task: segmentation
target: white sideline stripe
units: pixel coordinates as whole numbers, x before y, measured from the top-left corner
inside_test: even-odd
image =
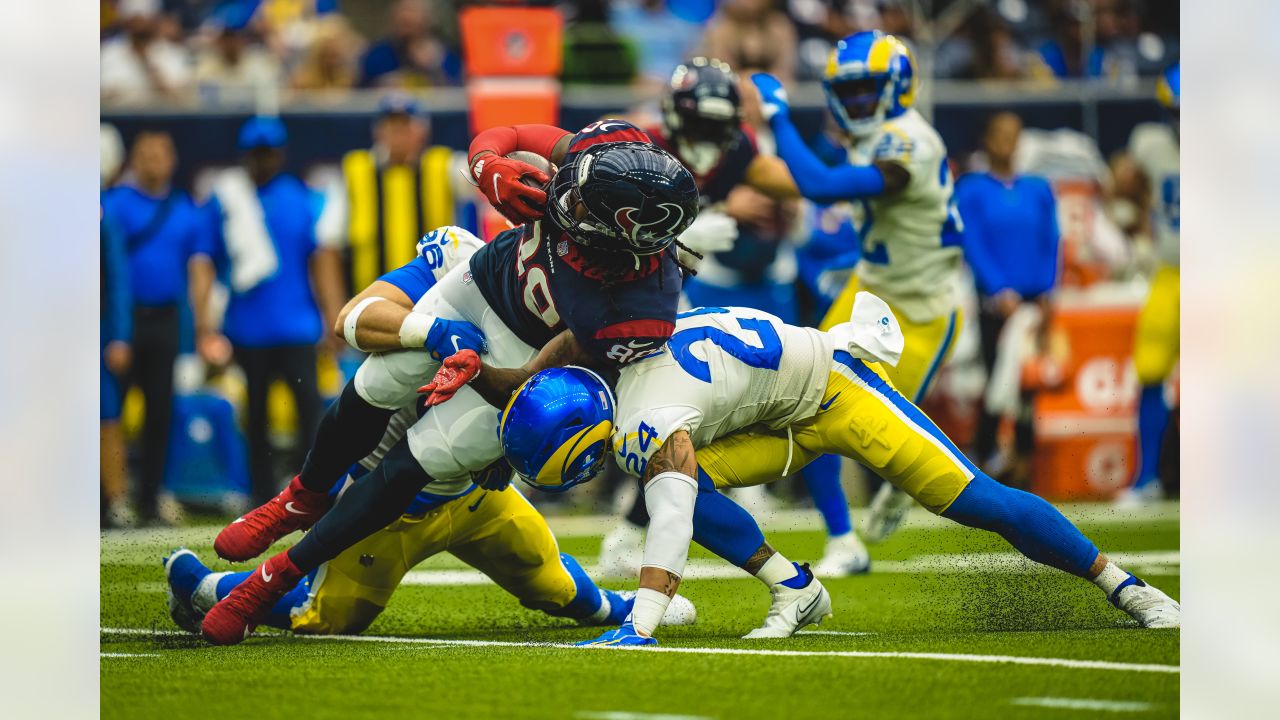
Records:
[[[842,636],[869,636],[874,635],[877,633],[867,632],[845,631],[804,630],[795,633],[800,636],[809,635]]]
[[[100,652],[100,657],[103,658],[157,658],[161,655],[154,653],[132,653],[110,652]]]
[[[1010,703],[1015,705],[1061,709],[1113,712],[1141,712],[1150,710],[1155,707],[1152,703],[1133,701],[1115,701],[1092,699],[1062,698],[1047,697],[1023,697],[1013,699]]]
[[[629,712],[618,710],[578,710],[572,717],[585,717],[590,720],[713,720],[706,715],[669,715],[664,712]]]
[[[472,647],[508,647],[570,649],[581,652],[587,650],[657,652],[692,654],[793,657],[833,657],[879,659],[908,659],[1062,667],[1066,668],[1178,674],[1181,666],[1043,657],[895,651],[813,651],[729,648],[672,647],[668,646],[631,647],[601,646],[585,648],[566,643],[551,643],[356,635],[343,636],[305,635],[292,636],[304,640]],[[101,628],[101,633],[124,635],[180,636],[193,637],[186,632],[137,628]]]

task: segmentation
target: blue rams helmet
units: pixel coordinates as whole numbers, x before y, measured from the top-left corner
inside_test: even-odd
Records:
[[[1166,108],[1175,112],[1180,109],[1180,63],[1175,63],[1164,70],[1157,82],[1156,92],[1158,101]]]
[[[504,454],[517,476],[540,491],[561,492],[591,479],[600,471],[609,455],[615,405],[611,389],[599,375],[585,368],[570,366],[544,370],[532,376],[514,393],[500,415],[499,436]]]
[[[579,244],[602,250],[631,253],[638,256],[659,253],[669,247],[698,215],[699,192],[691,173],[677,159],[653,144],[635,141],[597,143],[571,155],[553,176],[548,193],[548,217]]]
[[[897,37],[878,31],[867,31],[853,34],[838,42],[829,57],[823,83],[830,110],[844,130],[854,136],[865,136],[876,130],[884,120],[901,115],[914,104],[917,86],[917,74],[914,60],[908,47]]]

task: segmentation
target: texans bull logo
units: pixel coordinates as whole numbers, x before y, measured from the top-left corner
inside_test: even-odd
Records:
[[[634,242],[643,239],[664,238],[673,236],[683,220],[685,211],[679,206],[672,203],[662,203],[657,206],[663,209],[663,216],[659,217],[648,222],[642,222],[634,216],[640,212],[640,208],[630,207],[621,208],[615,212],[614,220],[622,230],[624,235]]]

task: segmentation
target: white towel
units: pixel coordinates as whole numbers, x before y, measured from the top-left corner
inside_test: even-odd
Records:
[[[828,333],[833,339],[837,349],[844,349],[857,358],[874,362],[880,362],[896,367],[906,343],[899,322],[888,305],[879,297],[869,292],[859,291],[856,295],[849,322],[842,323],[830,329]]]
[[[994,415],[1014,418],[1021,404],[1021,371],[1026,360],[1036,353],[1035,337],[1042,320],[1040,307],[1032,303],[1023,303],[1007,319],[997,340],[996,357],[987,385],[984,401],[986,410]]]
[[[230,262],[230,275],[232,290],[237,293],[247,292],[275,274],[279,266],[279,259],[265,223],[264,213],[254,185],[243,168],[230,168],[220,172],[213,183],[213,193],[217,198],[222,209],[223,235]]]

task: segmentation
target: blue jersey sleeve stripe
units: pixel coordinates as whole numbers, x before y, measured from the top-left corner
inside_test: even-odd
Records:
[[[425,259],[418,257],[409,263],[385,274],[379,279],[395,286],[401,290],[415,303],[435,284],[435,277]]]

